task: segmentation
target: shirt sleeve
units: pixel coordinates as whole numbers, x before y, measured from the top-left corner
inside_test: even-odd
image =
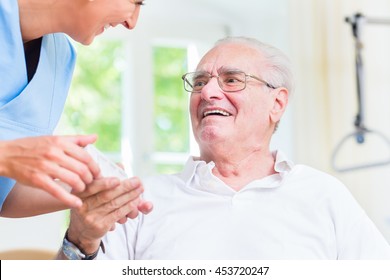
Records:
[[[332,200],[332,210],[336,236],[337,248],[337,258],[347,260],[369,260],[390,259],[390,246],[382,234],[345,186],[341,182],[337,193]]]
[[[3,204],[6,198],[12,189],[16,182],[15,181],[15,180],[4,177],[0,177],[0,211],[1,211]]]

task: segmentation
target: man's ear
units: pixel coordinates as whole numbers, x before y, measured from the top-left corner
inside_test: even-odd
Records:
[[[286,109],[288,102],[288,90],[285,88],[281,87],[274,90],[273,95],[274,95],[273,106],[272,110],[270,112],[270,119],[271,119],[273,123],[275,123],[279,122],[283,114]]]

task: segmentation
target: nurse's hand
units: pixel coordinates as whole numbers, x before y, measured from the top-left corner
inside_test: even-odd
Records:
[[[0,176],[8,177],[14,179],[20,183],[44,190],[70,207],[80,207],[82,203],[81,199],[70,193],[54,180],[58,179],[71,187],[74,193],[80,192],[85,190],[86,186],[99,176],[100,169],[83,147],[96,141],[97,135],[88,135],[86,136],[47,136],[23,138],[9,141],[0,141]]]

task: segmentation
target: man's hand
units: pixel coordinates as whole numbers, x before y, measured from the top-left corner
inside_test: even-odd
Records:
[[[101,239],[107,232],[114,229],[116,222],[122,223],[126,222],[127,217],[132,218],[136,218],[140,212],[146,214],[150,212],[152,208],[152,204],[141,200],[140,197],[144,190],[141,182],[138,178],[135,177],[121,181],[116,178],[102,178],[96,179],[93,183],[89,185],[84,193],[80,193],[80,197],[83,198],[83,204],[81,208],[77,209],[72,209],[70,223],[68,231],[68,236],[69,240],[81,249],[85,253],[90,254],[96,251],[99,247]]]
[[[71,194],[57,183],[56,178],[70,186],[74,192],[84,191],[86,186],[99,176],[100,169],[83,147],[96,141],[96,135],[90,135],[88,136],[53,136],[31,137],[8,141],[0,141],[0,176],[12,178],[20,183],[44,190],[70,207],[80,207],[82,203],[81,199],[76,196]]]

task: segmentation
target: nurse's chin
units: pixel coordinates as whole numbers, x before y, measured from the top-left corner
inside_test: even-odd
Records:
[[[104,28],[103,31],[100,32],[100,31],[97,33],[93,35],[83,39],[84,40],[81,40],[77,41],[82,44],[87,46],[88,45],[89,45],[94,41],[95,37],[101,34],[102,32],[103,34]]]

